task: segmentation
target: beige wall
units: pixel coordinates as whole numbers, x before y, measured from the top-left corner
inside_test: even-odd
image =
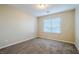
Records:
[[[77,7],[75,11],[75,40],[76,38],[75,42],[76,46],[78,49],[79,51],[79,7]]]
[[[22,11],[16,8],[5,5],[0,5],[0,48],[2,48],[13,44],[27,40],[32,38],[36,37],[36,18],[30,15],[29,13],[25,12]]]
[[[75,14],[74,10],[70,10],[72,11],[67,11],[59,13],[58,13],[46,16],[38,17],[38,25],[39,23],[38,28],[39,26],[38,31],[38,37],[46,38],[54,40],[62,41],[72,43],[74,43],[74,18],[75,20],[74,16],[75,18]],[[48,18],[50,16],[53,18],[54,17],[60,17],[61,19],[61,33],[58,34],[54,33],[47,33],[43,32],[43,22],[42,24],[43,20],[44,20]]]

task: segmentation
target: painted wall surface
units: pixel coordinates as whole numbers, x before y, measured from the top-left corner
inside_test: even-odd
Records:
[[[16,8],[10,6],[4,5],[0,5],[0,48],[2,48],[16,43],[31,39],[32,38],[36,37],[36,18],[30,15],[29,13],[25,12],[22,11]]]
[[[69,10],[71,11],[67,11],[59,13],[49,15],[40,17],[38,17],[38,37],[46,38],[54,40],[62,41],[72,43],[74,43],[75,39],[75,35],[73,34],[75,34],[74,29],[74,24],[75,14],[75,10]],[[59,34],[55,33],[47,33],[43,32],[43,20],[47,19],[48,18],[51,17],[50,19],[54,18],[55,17],[60,17],[61,19],[61,33],[57,33]]]
[[[79,51],[79,8],[78,6],[75,10],[75,42],[76,46],[78,49]]]

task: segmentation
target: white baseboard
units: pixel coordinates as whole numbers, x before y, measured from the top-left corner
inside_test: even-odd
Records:
[[[54,39],[54,40],[64,42],[74,44],[73,42],[62,40],[58,40]]]
[[[30,40],[34,38],[35,38],[37,37],[33,37],[23,40],[13,43],[3,46],[0,47],[0,49],[5,48],[9,46],[11,46],[22,42]]]
[[[75,46],[79,52],[79,48],[78,44],[75,43]]]
[[[46,39],[54,40],[64,42],[68,43],[75,44],[75,43],[63,40],[59,40],[55,39],[45,38]],[[41,36],[40,38],[42,38]]]

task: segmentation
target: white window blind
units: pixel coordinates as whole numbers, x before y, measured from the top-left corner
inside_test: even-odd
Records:
[[[60,33],[61,32],[60,27],[61,29],[60,25],[61,27],[61,21],[60,17],[55,17],[57,18],[48,19],[44,20],[43,25],[44,23],[44,32],[49,32],[56,33]]]

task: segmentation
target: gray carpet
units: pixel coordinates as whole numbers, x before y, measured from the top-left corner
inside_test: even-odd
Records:
[[[48,39],[44,39],[38,38],[36,39],[34,39],[20,43],[12,46],[10,46],[6,48],[4,48],[0,50],[0,54],[78,54],[78,52],[76,48],[73,44],[66,43],[53,40]]]

